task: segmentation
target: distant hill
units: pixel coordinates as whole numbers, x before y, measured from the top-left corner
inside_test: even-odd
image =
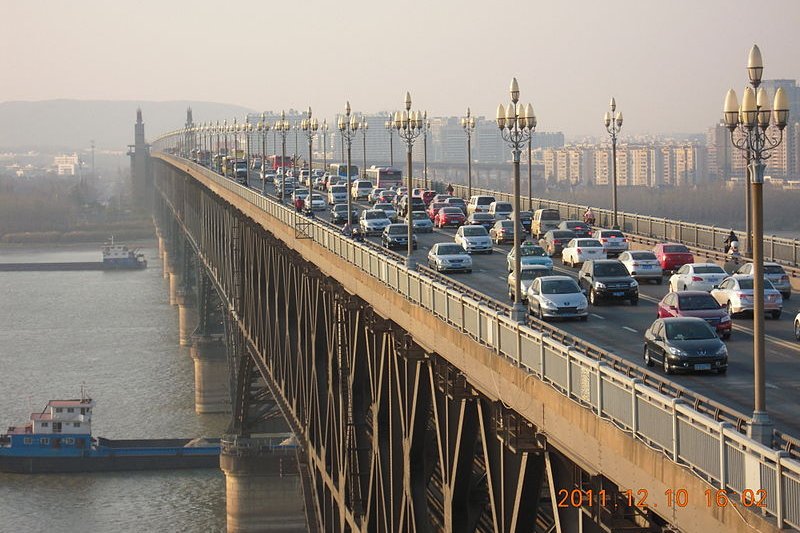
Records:
[[[155,102],[151,101],[118,101],[46,100],[42,101],[12,101],[0,103],[0,151],[33,148],[55,148],[67,150],[87,148],[93,139],[98,149],[123,150],[133,142],[137,107],[141,107],[148,141],[166,131],[182,127],[185,122],[187,107],[191,106],[195,122],[229,119],[233,117],[242,117],[251,110],[240,106],[208,102],[178,101]]]

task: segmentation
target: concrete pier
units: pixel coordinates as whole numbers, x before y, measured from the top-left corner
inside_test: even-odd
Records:
[[[170,259],[168,250],[167,250],[166,245],[163,250],[162,257],[163,279],[169,279],[170,267]]]
[[[165,257],[164,256],[165,246],[165,242],[162,236],[158,234],[157,238],[158,242],[158,256],[161,258]]]
[[[198,414],[217,413],[226,413],[231,411],[231,401],[229,389],[229,377],[227,361],[226,347],[220,336],[198,336],[193,336],[190,354],[194,362],[195,392],[195,409]]]
[[[307,531],[303,497],[294,447],[282,447],[277,445],[290,436],[283,434],[249,438],[227,436],[223,438],[220,466],[226,476],[227,529],[228,533],[269,532],[290,533]]]
[[[169,275],[169,301],[170,305],[178,306],[178,295],[182,286],[183,278],[182,274],[179,273],[177,269],[172,269],[171,267]]]
[[[178,307],[179,329],[179,344],[182,346],[188,346],[192,345],[192,335],[198,324],[198,312],[194,297],[190,294],[186,294],[180,289],[176,295],[176,304]]]

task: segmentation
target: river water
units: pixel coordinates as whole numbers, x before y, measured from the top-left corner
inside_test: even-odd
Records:
[[[228,415],[196,415],[193,404],[193,363],[186,348],[179,348],[177,309],[168,304],[168,288],[154,241],[141,243],[149,264],[146,270],[121,272],[0,272],[0,428],[24,423],[32,412],[40,412],[49,399],[79,398],[82,383],[96,403],[93,421],[93,434],[113,438],[148,438],[220,436],[228,422]],[[56,475],[22,475],[0,474],[0,532],[212,532],[225,530],[225,486],[223,474],[217,470],[107,473]],[[0,262],[54,261],[100,261],[98,246],[63,248],[0,249]]]

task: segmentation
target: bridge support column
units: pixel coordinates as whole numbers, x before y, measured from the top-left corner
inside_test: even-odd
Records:
[[[164,239],[161,235],[157,235],[158,245],[158,255],[161,259],[162,258],[164,257],[164,252],[166,248],[165,244]]]
[[[178,295],[182,286],[183,282],[183,278],[182,274],[178,272],[177,268],[171,268],[169,275],[169,303],[174,306],[178,305]]]
[[[162,253],[162,258],[163,278],[168,280],[170,272],[170,264],[171,258],[168,251],[168,247],[165,241],[164,246]]]
[[[195,390],[195,409],[198,414],[217,413],[226,413],[231,411],[226,347],[220,336],[204,335],[199,335],[192,338],[193,342],[190,350],[190,354],[194,362]]]
[[[179,327],[179,344],[182,346],[188,346],[192,345],[192,335],[198,323],[198,311],[192,294],[184,290],[179,290],[175,296],[175,302],[178,307]]]
[[[227,532],[232,533],[269,532],[291,533],[307,531],[303,497],[294,447],[276,447],[278,437],[247,438],[228,436],[223,439],[220,464],[226,478]]]

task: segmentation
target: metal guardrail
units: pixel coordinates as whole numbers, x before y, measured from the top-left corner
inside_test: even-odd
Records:
[[[708,251],[718,251],[724,249],[724,241],[733,228],[710,226],[669,219],[629,213],[618,211],[618,223],[622,231],[642,237],[653,239],[659,242],[677,242]],[[782,238],[774,236],[764,236],[764,250],[765,260],[777,262],[791,268],[791,276],[800,277],[800,240]],[[520,197],[522,209],[552,208],[558,209],[564,219],[581,219],[587,206],[533,197],[530,205],[527,197]],[[611,227],[613,218],[613,210],[592,208],[597,220],[597,225],[601,227]],[[499,201],[513,202],[513,194],[473,187],[472,195],[492,195]],[[454,194],[467,199],[467,186],[460,184],[453,184]],[[419,178],[414,178],[415,186],[424,186],[424,181]],[[739,235],[744,235],[744,230],[734,230]],[[443,190],[442,184],[437,184],[437,188]]]
[[[763,506],[757,509],[775,518],[778,527],[792,527],[800,531],[800,462],[789,455],[796,449],[796,439],[785,451],[768,448],[750,439],[726,420],[742,418],[729,409],[675,385],[651,380],[644,369],[640,369],[616,356],[540,323],[518,324],[484,297],[478,299],[450,280],[437,279],[424,269],[410,270],[401,262],[365,243],[355,242],[323,222],[308,225],[309,236],[315,243],[377,279],[387,287],[493,351],[499,356],[524,369],[570,398],[627,431],[635,438],[661,450],[677,463],[685,465],[713,485],[740,498],[745,491],[765,491]],[[180,167],[190,169],[252,204],[287,226],[295,227],[299,215],[290,208],[189,161],[172,156],[153,154]]]

